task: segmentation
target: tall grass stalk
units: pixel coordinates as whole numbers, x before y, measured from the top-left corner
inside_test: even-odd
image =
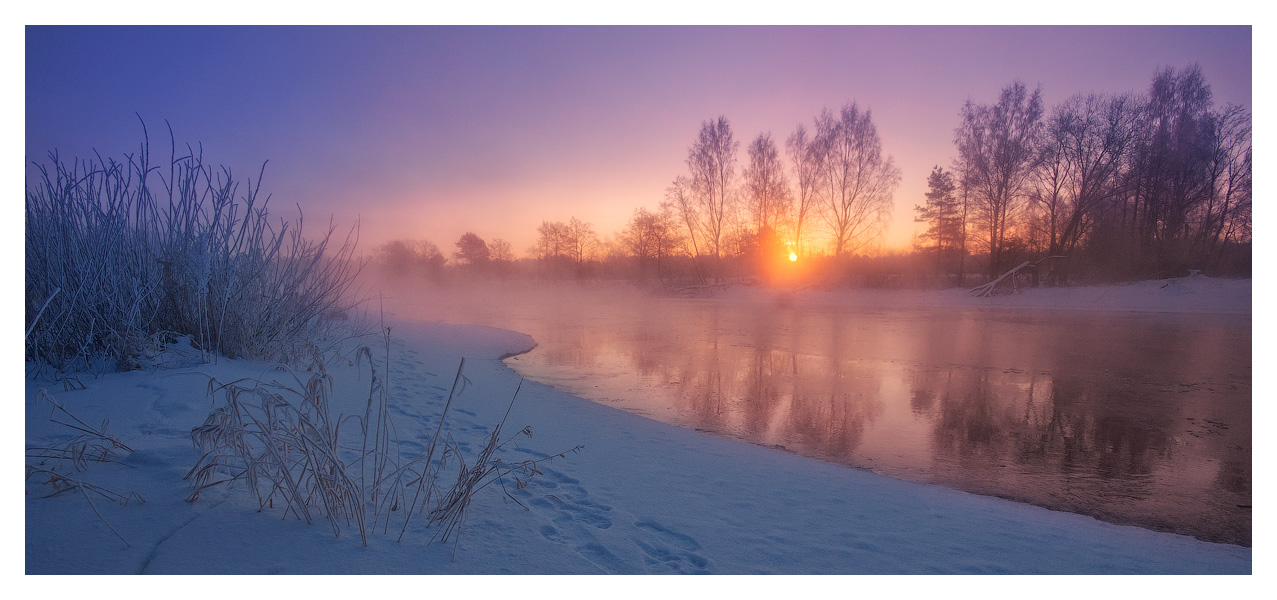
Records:
[[[186,476],[194,489],[186,500],[196,502],[207,489],[242,480],[263,511],[280,503],[285,517],[290,514],[309,523],[319,518],[327,522],[336,536],[351,528],[358,531],[363,545],[378,527],[387,534],[395,513],[400,514],[399,541],[404,537],[415,513],[428,513],[426,528],[437,524],[443,527],[430,539],[446,541],[455,534],[475,493],[515,471],[529,477],[541,474],[535,463],[552,457],[506,464],[496,454],[514,439],[500,441],[502,422],[491,432],[472,466],[467,465],[459,443],[443,433],[443,423],[463,378],[464,359],[459,366],[444,409],[426,446],[415,457],[403,461],[388,410],[388,392],[384,376],[371,361],[371,351],[365,346],[357,352],[359,366],[366,357],[370,376],[368,399],[362,417],[334,417],[329,406],[333,384],[322,363],[311,365],[311,376],[304,382],[289,368],[281,366],[289,383],[248,379],[222,384],[210,380],[209,393],[216,405],[203,425],[192,430],[192,439],[200,456]],[[442,477],[455,471],[455,481],[448,487],[438,485]],[[342,425],[351,419],[359,421],[356,430]],[[531,436],[530,427],[518,433]]]

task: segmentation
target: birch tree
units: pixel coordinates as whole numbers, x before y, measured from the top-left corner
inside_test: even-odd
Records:
[[[735,141],[728,120],[723,115],[714,120],[704,122],[696,140],[690,148],[687,160],[699,223],[703,230],[703,240],[706,245],[706,252],[717,260],[722,256],[727,234],[736,215],[733,194],[736,159],[739,143]]]
[[[893,191],[902,177],[891,156],[883,156],[879,137],[869,111],[862,112],[854,102],[846,105],[836,114],[826,108],[816,120],[814,144],[820,157],[817,181],[820,213],[832,231],[835,258],[863,249],[882,235],[890,218]]]
[[[768,132],[758,136],[748,147],[749,164],[744,173],[744,189],[753,232],[761,235],[766,231],[776,232],[788,216],[792,202],[779,153]]]
[[[794,252],[800,255],[804,254],[804,234],[810,226],[810,221],[815,211],[816,201],[816,187],[818,183],[820,159],[815,145],[808,135],[804,125],[799,124],[786,142],[786,149],[792,165],[797,192],[793,197],[793,232]]]
[[[700,260],[702,255],[700,243],[697,236],[704,238],[693,182],[687,177],[679,175],[665,191],[665,198],[660,205],[663,211],[675,216],[686,232],[691,246],[693,264],[699,279],[704,280],[704,276],[701,269]]]

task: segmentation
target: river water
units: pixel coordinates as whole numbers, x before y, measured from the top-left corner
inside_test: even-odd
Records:
[[[897,477],[1225,543],[1251,545],[1251,320],[1249,315],[1136,312],[1080,312],[894,303],[796,302],[787,294],[761,293],[745,298],[640,297],[635,293],[524,291],[491,291],[472,296],[418,296],[413,317],[503,327],[531,335],[539,344],[532,352],[506,360],[520,374],[578,396],[675,425]]]

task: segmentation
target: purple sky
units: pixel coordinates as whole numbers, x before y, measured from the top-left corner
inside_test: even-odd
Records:
[[[954,155],[952,137],[962,102],[992,103],[1003,86],[1018,78],[1032,86],[1040,83],[1048,108],[1079,92],[1143,92],[1157,68],[1200,63],[1217,102],[1251,106],[1251,27],[696,27],[436,27],[328,28],[288,27],[26,28],[26,159],[44,161],[51,148],[68,157],[135,152],[143,134],[134,112],[146,119],[155,153],[167,157],[167,119],[179,142],[202,142],[207,160],[252,178],[269,158],[263,190],[271,192],[273,212],[291,216],[300,203],[312,224],[333,215],[343,224],[361,218],[364,249],[392,238],[430,239],[448,254],[462,232],[507,239],[522,256],[542,220],[584,219],[603,236],[619,231],[637,206],[655,208],[672,178],[685,172],[686,151],[704,120],[725,114],[742,149],[762,131],[781,144],[797,125],[852,100],[871,110],[885,150],[903,170],[887,244],[906,246],[915,228],[912,207],[921,202],[932,165],[949,166]]]

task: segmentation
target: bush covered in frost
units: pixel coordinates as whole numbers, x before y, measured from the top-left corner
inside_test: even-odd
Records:
[[[153,165],[147,140],[137,154],[125,155],[122,162],[99,157],[64,162],[51,152],[48,164],[35,164],[38,174],[26,184],[26,358],[33,366],[59,373],[101,365],[125,369],[138,367],[139,357],[179,335],[187,337],[203,352],[296,363],[327,323],[325,317],[343,313],[353,303],[350,294],[358,266],[353,259],[355,229],[340,240],[332,225],[313,242],[302,235],[302,217],[272,220],[260,191],[261,178],[241,182],[226,168],[205,165],[200,147],[187,146],[181,154],[173,142],[168,162]]]

